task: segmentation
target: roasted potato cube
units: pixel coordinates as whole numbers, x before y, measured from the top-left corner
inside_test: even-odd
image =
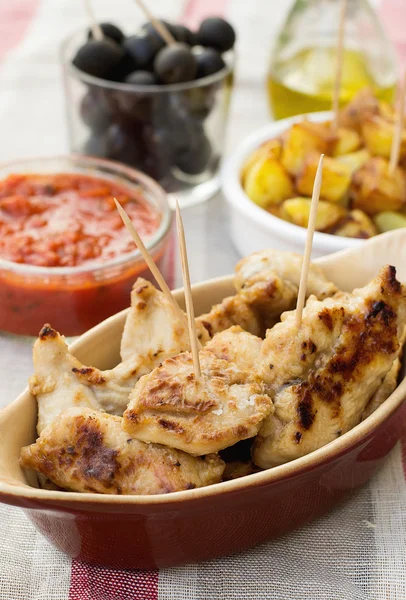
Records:
[[[400,213],[391,211],[386,211],[377,214],[374,218],[375,223],[377,227],[380,232],[385,232],[400,228],[406,227],[406,216]]]
[[[378,116],[373,116],[364,120],[361,126],[361,132],[366,147],[372,155],[378,156],[382,156],[386,158],[390,157],[394,128],[393,124]]]
[[[309,152],[314,151],[327,154],[331,153],[333,147],[337,140],[330,127],[325,123],[313,123],[308,121],[304,121],[293,125],[289,131],[284,135],[284,141],[282,153],[282,163],[286,170],[293,176],[297,176],[302,169],[307,156]]]
[[[379,113],[382,118],[387,120],[391,122],[395,122],[396,120],[396,111],[393,104],[391,104],[385,101],[380,100],[379,103]]]
[[[266,208],[267,212],[268,212],[273,215],[280,218],[281,216],[281,211],[282,205],[278,205],[274,204],[276,205],[270,205]]]
[[[325,156],[323,164],[323,175],[320,196],[320,198],[336,203],[342,201],[346,196],[350,185],[351,177],[351,171],[350,167],[333,158]],[[297,190],[302,194],[306,196],[311,196],[315,177],[319,161],[319,157],[315,152],[308,155],[303,168],[296,181]]]
[[[297,197],[286,201],[282,205],[280,213],[281,217],[290,222],[303,227],[307,227],[309,219],[311,202],[311,198]],[[346,209],[341,206],[321,200],[319,200],[316,221],[316,230],[321,231],[326,231],[346,215]]]
[[[360,210],[356,209],[351,211],[336,224],[330,232],[341,236],[353,238],[367,239],[377,234],[377,230],[373,222],[367,214]]]
[[[258,160],[247,173],[245,181],[244,189],[250,199],[255,203],[264,208],[272,204],[278,204],[293,195],[293,185],[289,176],[279,161],[273,158],[265,156]]]
[[[355,130],[339,127],[338,130],[338,138],[333,148],[332,153],[333,156],[336,157],[357,151],[361,146],[362,142],[361,137]]]
[[[406,185],[405,174],[398,166],[392,175],[389,171],[389,164],[387,160],[378,156],[375,156],[367,161],[360,169],[354,173],[351,184],[350,192],[353,208],[358,208],[371,216],[384,211],[399,210],[406,204]]]
[[[241,176],[241,181],[244,186],[247,175],[250,170],[255,164],[259,160],[266,156],[276,159],[280,159],[282,150],[282,142],[277,139],[272,139],[260,145],[250,156],[246,161],[242,169]]]
[[[351,170],[351,174],[352,174],[361,167],[368,161],[371,156],[369,152],[365,149],[361,149],[361,150],[340,156],[337,157],[337,160],[341,163],[348,166]]]
[[[380,107],[377,99],[374,95],[373,90],[365,88],[358,93],[345,108],[340,111],[339,118],[339,124],[340,126],[360,132],[362,123],[367,117],[380,114]]]
[[[385,119],[381,117],[370,117],[363,122],[362,127],[362,135],[366,147],[372,155],[378,156],[382,156],[386,158],[390,157],[393,138],[395,126],[394,122]],[[402,135],[400,153],[401,157],[406,155],[406,131],[402,131]]]

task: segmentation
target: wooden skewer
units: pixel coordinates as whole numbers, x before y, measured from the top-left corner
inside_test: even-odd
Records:
[[[339,105],[342,74],[343,59],[344,43],[345,21],[347,9],[347,0],[341,0],[340,9],[340,17],[338,34],[336,67],[335,80],[333,92],[332,109],[333,113],[332,127],[335,132],[338,127]]]
[[[152,257],[146,248],[129,217],[124,209],[115,197],[114,201],[121,217],[126,227],[133,239],[149,268],[161,289],[167,300],[171,303],[179,318],[185,321],[185,316],[175,300],[166,282],[155,263]]]
[[[183,224],[178,201],[176,199],[176,220],[179,244],[181,259],[183,281],[189,332],[190,343],[193,361],[194,372],[197,379],[201,378],[201,371],[198,350],[198,341],[196,332],[194,312],[193,304],[190,281],[190,277],[188,263],[185,237]]]
[[[102,30],[100,26],[97,22],[95,16],[91,2],[91,0],[85,0],[85,6],[89,21],[90,22],[90,26],[94,40],[100,41],[104,39],[104,35]]]
[[[400,152],[402,137],[404,121],[405,100],[406,92],[406,72],[405,72],[402,83],[400,87],[400,97],[394,132],[392,143],[389,167],[389,172],[392,176],[398,164]]]
[[[136,0],[136,2],[139,7],[144,13],[146,17],[151,23],[154,28],[167,44],[171,45],[177,42],[164,24],[160,21],[154,17],[154,16],[146,5],[143,0]]]
[[[300,329],[302,318],[303,309],[305,302],[308,274],[310,263],[313,239],[315,228],[320,192],[322,181],[322,171],[324,155],[321,154],[314,182],[312,198],[308,225],[307,230],[307,236],[302,266],[296,311],[296,326],[298,330]]]

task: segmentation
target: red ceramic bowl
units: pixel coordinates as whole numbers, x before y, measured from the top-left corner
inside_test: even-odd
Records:
[[[203,560],[239,551],[298,527],[321,515],[371,477],[406,429],[406,380],[403,380],[391,397],[368,418],[348,433],[309,455],[266,471],[204,488],[154,496],[116,496],[42,490],[20,470],[18,460],[21,447],[34,441],[37,412],[35,399],[26,390],[19,398],[0,413],[0,500],[23,508],[36,526],[57,548],[77,559],[96,564],[124,568],[145,568],[162,567]],[[342,289],[351,289],[370,280],[383,264],[391,263],[398,267],[398,277],[406,282],[406,229],[371,239],[359,249],[348,250],[323,258],[319,262],[326,274]],[[71,348],[81,361],[104,369],[118,361],[120,339],[126,312],[121,312],[84,334]],[[193,290],[196,313],[200,313],[233,292],[231,276],[199,284]],[[174,294],[180,301],[183,294],[179,291]]]

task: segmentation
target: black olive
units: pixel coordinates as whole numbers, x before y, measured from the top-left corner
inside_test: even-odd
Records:
[[[103,78],[109,78],[114,69],[120,62],[123,58],[125,54],[124,50],[119,46],[111,41],[103,40],[90,40],[80,47],[73,60],[73,64],[82,71],[93,76]]]
[[[166,41],[162,37],[161,35],[149,21],[143,25],[141,29],[143,33],[145,33],[150,36],[154,39],[155,43],[159,45],[158,49],[162,48],[166,45]],[[164,20],[160,19],[160,23],[162,23],[172,36],[176,39],[175,26],[171,24]]]
[[[172,161],[173,161],[173,140],[170,132],[164,128],[160,129],[156,124],[154,127],[146,126],[143,130],[143,138],[147,154],[145,162],[146,162],[148,172],[154,177],[159,180],[161,180],[169,173]]]
[[[187,44],[190,46],[194,46],[196,42],[196,37],[194,33],[190,29],[185,26],[180,24],[175,24],[177,25],[172,25],[171,30],[173,36],[178,42],[182,42]]]
[[[124,55],[120,61],[110,73],[109,79],[120,82],[125,81],[126,77],[138,67],[135,61],[128,51],[124,47]]]
[[[82,151],[85,155],[94,156],[102,158],[108,157],[108,150],[106,137],[103,132],[102,134],[92,134],[88,139],[84,145]]]
[[[133,83],[138,86],[142,85],[144,90],[136,89],[129,91],[116,91],[114,96],[117,108],[116,112],[118,122],[123,120],[135,123],[151,123],[151,116],[156,96],[149,92],[149,85],[147,84]]]
[[[211,47],[220,51],[223,52],[231,49],[234,45],[236,37],[233,27],[225,20],[219,17],[210,17],[201,22],[197,36],[198,43],[203,46]]]
[[[105,22],[99,24],[100,27],[104,35],[105,36],[111,39],[118,44],[121,44],[125,37],[123,32],[115,25],[111,23]],[[88,40],[93,39],[93,34],[91,29],[89,29],[88,36]]]
[[[114,124],[107,129],[106,138],[106,144],[108,151],[108,157],[112,159],[132,165],[138,165],[140,154],[136,133],[128,129],[125,125]]]
[[[137,69],[149,70],[152,67],[153,61],[160,47],[160,46],[155,37],[149,35],[134,35],[129,37],[124,41],[123,45],[133,59]]]
[[[136,70],[131,73],[126,77],[125,82],[130,84],[137,85],[153,85],[157,83],[155,75],[149,71],[140,70]]]
[[[106,108],[105,103],[100,102],[90,91],[83,98],[80,105],[80,112],[83,123],[89,127],[94,133],[101,133],[109,126],[111,117],[110,113]]]
[[[213,84],[209,86],[193,87],[183,92],[183,101],[185,105],[185,109],[191,117],[198,121],[202,121],[208,117],[214,107],[216,100],[216,94],[217,86]]]
[[[176,162],[176,166],[184,173],[192,175],[198,175],[208,168],[212,155],[212,148],[210,142],[204,132],[203,128],[199,128],[194,132],[193,140],[187,149],[179,153]]]
[[[221,70],[225,67],[225,63],[223,59],[219,53],[215,50],[211,48],[205,48],[199,51],[194,51],[195,56],[197,64],[197,73],[196,77],[199,78],[211,75]]]
[[[154,62],[154,70],[159,79],[164,83],[172,84],[194,80],[196,75],[197,67],[196,59],[188,46],[182,43],[176,43],[160,50],[156,56]]]

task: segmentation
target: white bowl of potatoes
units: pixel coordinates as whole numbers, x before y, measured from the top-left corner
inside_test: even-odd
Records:
[[[226,161],[222,174],[223,191],[230,206],[230,223],[232,239],[239,252],[244,255],[272,246],[277,249],[303,252],[314,178],[320,154],[325,153],[322,185],[313,245],[313,258],[344,249],[359,246],[366,239],[390,230],[406,226],[406,132],[403,131],[399,163],[394,172],[390,172],[389,161],[396,115],[391,106],[374,98],[368,91],[362,91],[340,114],[338,131],[333,131],[331,124],[331,113],[324,112],[301,115],[271,123],[250,135]]]

